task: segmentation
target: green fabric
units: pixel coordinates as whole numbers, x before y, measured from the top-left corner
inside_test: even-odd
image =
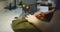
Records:
[[[24,19],[25,18],[20,18],[22,19],[13,20],[12,23],[12,27],[15,32],[37,32],[39,31],[35,28],[37,27],[35,27]]]

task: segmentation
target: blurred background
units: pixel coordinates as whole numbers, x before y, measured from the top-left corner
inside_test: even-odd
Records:
[[[33,14],[37,11],[47,12],[53,10],[55,7],[55,0],[0,0],[0,32],[14,32],[11,27],[12,20],[14,20],[14,17],[20,17],[18,18],[24,17],[24,16],[29,14]],[[30,1],[30,2],[29,3],[29,1]]]

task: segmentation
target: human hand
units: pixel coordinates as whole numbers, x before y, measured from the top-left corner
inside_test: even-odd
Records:
[[[39,19],[36,18],[35,15],[27,15],[27,17],[25,17],[26,20],[31,23],[38,23]]]

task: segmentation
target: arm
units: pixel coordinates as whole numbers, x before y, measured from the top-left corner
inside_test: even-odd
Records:
[[[39,30],[44,31],[50,27],[50,23],[48,22],[41,21],[37,21],[36,23],[33,22],[32,24],[36,26]]]
[[[37,28],[43,31],[44,31],[51,25],[47,22],[41,21],[34,16],[35,15],[28,15],[25,19],[29,20],[27,21],[29,22],[36,26]]]

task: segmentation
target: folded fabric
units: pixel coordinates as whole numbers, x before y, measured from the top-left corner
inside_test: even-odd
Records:
[[[16,32],[39,32],[39,31],[35,26],[31,24],[26,20],[23,18],[19,19],[17,19],[12,21],[12,29]]]

